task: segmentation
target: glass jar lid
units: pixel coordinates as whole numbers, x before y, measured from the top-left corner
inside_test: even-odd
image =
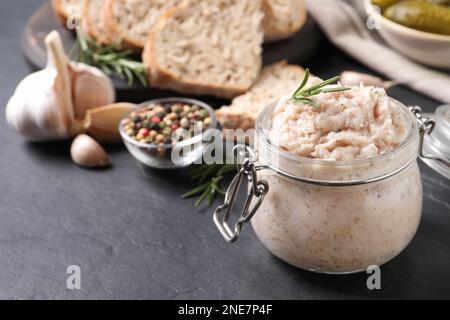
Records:
[[[438,108],[434,114],[424,114],[424,116],[429,118],[435,122],[434,127],[430,134],[425,134],[423,147],[424,155],[420,157],[427,165],[440,174],[450,180],[450,167],[448,166],[448,162],[450,162],[450,105],[443,105]],[[433,157],[428,157],[427,154],[435,155],[444,160],[440,160]],[[447,161],[446,165],[445,161]]]

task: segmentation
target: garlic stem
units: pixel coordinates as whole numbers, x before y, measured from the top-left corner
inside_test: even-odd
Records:
[[[74,113],[74,108],[72,100],[70,75],[68,70],[69,60],[65,53],[59,33],[56,31],[51,31],[44,40],[47,48],[48,56],[47,68],[52,67],[56,69],[61,81],[56,82],[62,87],[55,89],[60,90],[62,100],[61,103],[63,107],[61,111],[63,112],[63,120],[66,127],[70,129],[75,118]]]

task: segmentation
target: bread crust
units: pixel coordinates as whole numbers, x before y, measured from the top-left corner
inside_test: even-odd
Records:
[[[216,115],[219,122],[222,125],[223,129],[241,129],[246,130],[255,128],[257,116],[260,114],[258,113],[250,113],[246,112],[244,104],[240,108],[241,110],[227,106],[223,107],[216,111]],[[300,79],[304,74],[304,69],[297,65],[290,65],[284,60],[271,65],[266,67],[267,71],[273,68],[282,68],[289,69],[289,72],[297,73]],[[263,80],[264,73],[264,69],[259,79],[256,81],[254,85],[247,94],[251,94],[252,90],[258,87],[260,81]],[[271,103],[273,101],[267,101],[265,104]],[[237,100],[241,97],[236,97]],[[232,104],[236,103],[234,100]]]
[[[70,18],[71,12],[69,12],[64,8],[63,1],[61,0],[52,0],[52,7],[56,17],[59,22],[67,27],[67,20]],[[79,0],[78,6],[80,11],[76,12],[81,15],[82,3],[83,0]],[[76,15],[78,16],[76,18],[81,20],[81,16]]]
[[[132,38],[128,37],[126,33],[122,31],[114,16],[114,5],[117,0],[106,0],[103,11],[103,19],[105,28],[108,34],[114,39],[120,39],[121,46],[125,49],[129,49],[135,52],[139,53],[143,51],[144,44],[139,42]]]
[[[219,110],[216,112],[216,116],[219,122],[222,126],[224,130],[229,129],[238,129],[247,130],[255,128],[256,124],[256,118],[253,118],[245,114],[241,113],[235,111],[223,112],[223,110]]]
[[[104,2],[99,14],[101,26],[101,31],[99,28],[92,20],[90,15],[89,10],[92,0],[83,0],[82,13],[82,25],[83,29],[87,34],[91,38],[95,39],[98,43],[106,45],[114,43],[115,41],[112,35],[109,34],[109,32],[105,26],[105,15],[106,1]]]
[[[97,39],[98,41],[99,35],[95,27],[93,22],[90,18],[89,11],[89,7],[91,3],[92,0],[83,0],[82,11],[82,18],[83,16],[82,23],[82,27],[85,33],[91,38]]]
[[[213,83],[205,84],[194,81],[181,81],[173,74],[158,63],[155,53],[154,45],[156,37],[158,34],[165,26],[168,20],[178,12],[190,9],[189,8],[190,0],[184,0],[179,4],[170,9],[164,14],[162,15],[157,23],[150,33],[143,51],[142,57],[143,63],[149,67],[149,82],[152,87],[163,89],[168,89],[182,93],[198,95],[205,95],[228,99],[231,99],[239,95],[244,93],[250,88],[246,86],[225,86]]]
[[[263,0],[263,9],[265,13],[266,17],[264,21],[265,42],[273,42],[277,41],[284,40],[291,37],[299,31],[300,31],[305,24],[307,19],[307,11],[306,6],[303,0],[285,0],[288,1],[302,1],[302,5],[298,14],[298,19],[289,28],[285,29],[280,29],[276,27],[276,15],[272,9],[269,3],[270,0]]]
[[[61,2],[63,2],[60,0],[52,0],[52,7],[55,14],[57,18],[62,24],[66,24],[67,18],[68,18],[68,14],[64,9]]]

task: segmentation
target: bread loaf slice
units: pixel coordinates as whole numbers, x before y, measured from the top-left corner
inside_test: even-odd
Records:
[[[266,67],[262,71],[258,79],[249,92],[243,95],[237,97],[233,100],[231,105],[223,107],[216,112],[218,120],[225,129],[242,129],[247,130],[255,127],[256,119],[261,111],[270,103],[283,96],[291,94],[297,89],[304,77],[304,69],[296,65],[289,65],[286,61],[282,61]]]
[[[82,8],[82,23],[83,31],[91,38],[95,39],[98,43],[103,44],[110,44],[118,40],[113,35],[109,33],[105,25],[104,17],[105,5],[106,4],[105,0],[84,0]]]
[[[66,25],[68,18],[75,19],[80,19],[82,10],[83,0],[52,0],[52,6],[55,13],[57,17],[62,23]]]
[[[262,25],[263,14],[260,0],[185,0],[179,5],[168,11],[160,20],[150,34],[143,53],[143,61],[149,68],[149,78],[151,86],[178,91],[184,93],[215,96],[225,98],[232,98],[247,91],[259,75],[262,62],[261,56],[263,36]]]
[[[175,5],[181,0],[106,0],[104,15],[105,15],[105,25],[110,34],[115,34],[117,38],[121,39],[123,46],[138,51],[142,50],[148,37],[149,32],[153,28],[160,16]]]
[[[263,5],[265,16],[264,24],[265,40],[268,42],[284,39],[293,35],[299,31],[305,24],[307,17],[307,9],[304,0],[264,0]]]

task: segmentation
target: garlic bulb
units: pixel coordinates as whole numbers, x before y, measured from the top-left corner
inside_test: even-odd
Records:
[[[386,84],[381,78],[368,74],[350,71],[343,71],[340,78],[340,83],[347,86],[357,86],[361,84],[361,83],[366,86],[373,86],[378,87],[385,88]]]
[[[71,156],[73,161],[77,164],[82,167],[89,168],[97,168],[109,166],[109,161],[108,156],[103,148],[93,139],[89,136],[85,134],[81,134],[75,138],[72,144],[71,149]]]
[[[366,86],[371,86],[383,88],[387,90],[391,88],[399,85],[403,85],[414,82],[416,79],[396,80],[384,80],[378,77],[368,74],[350,71],[343,71],[340,78],[340,83],[347,86],[356,86],[362,84]]]
[[[45,69],[27,76],[17,87],[14,94],[9,101],[6,108],[6,118],[8,123],[15,131],[33,141],[67,139],[83,131],[82,121],[88,109],[114,103],[115,99],[114,87],[110,79],[99,69],[79,63],[70,62],[63,48],[60,35],[54,31],[47,35],[45,41],[48,54],[48,63]]]
[[[71,135],[70,123],[72,122],[71,116],[66,113],[70,110],[64,106],[56,93],[56,79],[58,76],[56,70],[43,70],[29,76],[22,81],[17,88],[15,93],[10,100],[6,109],[6,120],[12,129],[31,140],[38,140],[59,139],[67,137]]]

